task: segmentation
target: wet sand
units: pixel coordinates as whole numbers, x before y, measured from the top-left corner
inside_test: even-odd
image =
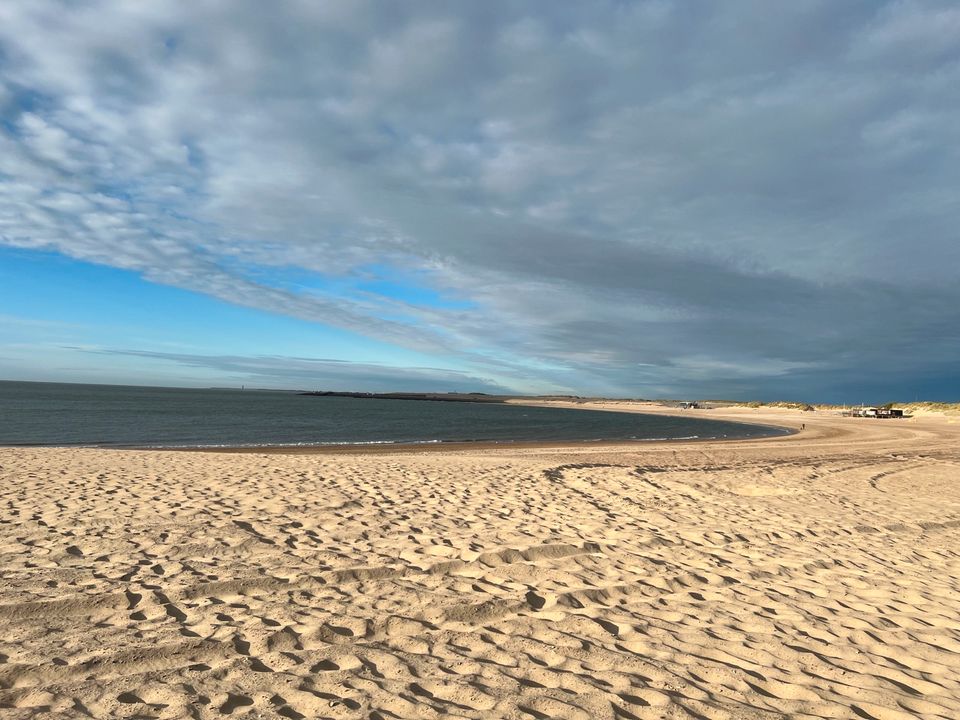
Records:
[[[226,453],[0,447],[0,716],[5,717],[656,718],[956,718],[960,709],[960,423],[938,416],[899,421],[851,419],[816,413],[733,408],[702,415],[807,428],[797,435],[746,441],[535,447],[474,447],[402,452]]]

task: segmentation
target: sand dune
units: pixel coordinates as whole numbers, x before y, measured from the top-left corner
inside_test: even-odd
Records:
[[[937,417],[905,422],[844,419],[808,414],[727,410],[723,417],[808,425],[801,435],[759,441],[371,454],[233,454],[57,449],[0,449],[0,717],[12,717],[559,718],[958,718],[960,707],[960,426]]]

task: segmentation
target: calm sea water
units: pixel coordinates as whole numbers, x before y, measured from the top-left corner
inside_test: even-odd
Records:
[[[302,396],[292,392],[215,389],[186,389],[0,381],[0,445],[55,445],[169,447],[313,445],[375,443],[424,443],[458,441],[533,441],[623,439],[682,439],[766,436],[784,433],[780,429],[719,421],[608,412],[486,404]]]

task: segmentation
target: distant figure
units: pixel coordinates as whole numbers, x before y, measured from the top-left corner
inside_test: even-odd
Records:
[[[801,426],[801,431],[804,430],[805,430],[805,423],[802,423]]]

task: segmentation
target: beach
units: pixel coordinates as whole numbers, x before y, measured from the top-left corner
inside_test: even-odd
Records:
[[[876,420],[780,409],[684,410],[692,416],[786,426],[797,434],[750,440],[394,449],[225,453],[63,448],[0,448],[0,717],[526,718],[868,718],[960,718],[960,418],[934,414],[902,420]],[[676,413],[657,405],[594,403],[591,408]]]

